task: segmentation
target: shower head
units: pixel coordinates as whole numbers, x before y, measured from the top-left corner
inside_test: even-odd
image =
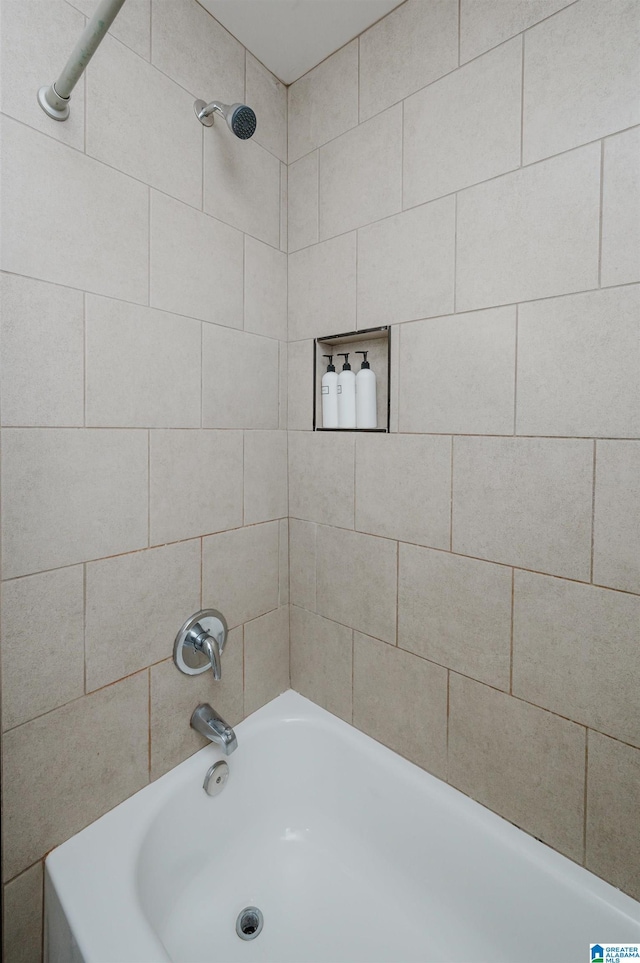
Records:
[[[249,139],[255,132],[257,125],[256,115],[251,108],[243,104],[237,103],[229,105],[214,101],[207,105],[203,100],[197,100],[194,104],[194,110],[201,123],[205,126],[213,126],[213,114],[217,113],[224,117],[230,130],[241,140]]]

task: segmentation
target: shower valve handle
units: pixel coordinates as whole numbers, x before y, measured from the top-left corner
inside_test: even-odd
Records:
[[[221,679],[221,657],[227,639],[228,629],[224,616],[216,610],[208,609],[196,613],[186,621],[177,635],[174,646],[174,662],[180,671],[188,675],[198,675],[211,669],[215,680]]]

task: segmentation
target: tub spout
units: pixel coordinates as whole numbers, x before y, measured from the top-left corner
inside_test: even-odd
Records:
[[[226,755],[230,755],[237,747],[237,740],[235,732],[215,710],[208,704],[200,704],[194,711],[191,718],[191,726],[212,742],[220,746]]]

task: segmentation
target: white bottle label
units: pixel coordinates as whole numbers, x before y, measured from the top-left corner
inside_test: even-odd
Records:
[[[338,394],[342,394],[342,386],[343,385],[339,384],[337,386],[337,392]]]
[[[329,393],[329,386],[327,385],[323,386],[322,387],[322,394],[324,395],[328,395]]]

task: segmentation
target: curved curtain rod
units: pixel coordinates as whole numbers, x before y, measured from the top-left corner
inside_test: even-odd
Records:
[[[72,91],[126,0],[101,0],[97,8],[87,25],[57,80],[49,86],[42,86],[38,92],[38,102],[49,117],[58,121],[64,121],[70,116],[69,102]]]

